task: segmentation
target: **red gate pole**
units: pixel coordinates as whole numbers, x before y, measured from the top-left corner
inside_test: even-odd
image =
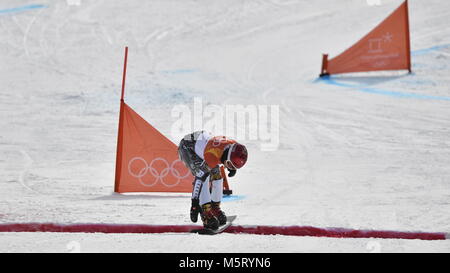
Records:
[[[327,72],[328,66],[328,54],[323,54],[322,61],[322,65],[320,77],[326,76],[330,74]]]
[[[126,78],[127,63],[128,51],[128,47],[125,47],[125,57],[124,62],[123,75],[122,84],[121,97],[121,101],[125,100],[124,99],[125,82]]]
[[[406,12],[405,18],[406,22],[405,21],[406,29],[406,36],[407,56],[407,60],[408,70],[410,74],[412,72],[411,65],[411,57],[410,38],[410,34],[409,19],[409,15],[408,0],[405,0],[405,2],[406,8],[405,6]]]
[[[223,180],[223,194],[226,195],[230,195],[232,194],[232,190],[229,187],[229,186],[226,173],[225,174],[224,166],[220,166],[222,167],[220,169]]]
[[[124,98],[125,84],[127,64],[128,51],[128,47],[125,47],[125,55],[123,72],[122,85],[121,93],[120,108],[119,122],[118,131],[117,150],[116,153],[116,162],[115,181],[114,192],[119,192],[119,185],[121,174],[122,157],[123,137],[123,129],[124,107]]]

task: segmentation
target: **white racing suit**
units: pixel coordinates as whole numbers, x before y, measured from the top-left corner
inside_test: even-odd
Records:
[[[201,211],[200,207],[205,204],[212,203],[221,203],[223,192],[223,181],[219,166],[212,168],[208,166],[203,158],[203,154],[202,153],[206,144],[210,138],[210,135],[204,131],[198,131],[191,134],[186,135],[180,142],[178,149],[179,156],[180,158],[190,170],[195,178],[193,182],[192,199],[192,207],[198,207],[198,213],[202,212]],[[195,223],[197,220],[197,215],[193,215],[191,207],[191,220]],[[210,187],[210,183],[211,181],[211,189]]]

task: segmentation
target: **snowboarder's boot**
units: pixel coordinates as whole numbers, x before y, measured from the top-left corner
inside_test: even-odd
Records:
[[[219,225],[219,222],[217,218],[214,214],[212,208],[211,203],[207,203],[203,205],[202,204],[201,220],[202,218],[204,228],[206,228],[214,230],[218,229]]]
[[[190,217],[191,221],[195,223],[197,222],[199,213],[201,213],[201,208],[199,204],[199,199],[193,198],[195,199],[191,199],[192,201],[192,203],[190,211]]]
[[[219,222],[219,225],[223,225],[226,224],[227,220],[227,218],[225,214],[221,209],[220,206],[220,202],[211,202],[212,210],[214,214],[217,218]]]

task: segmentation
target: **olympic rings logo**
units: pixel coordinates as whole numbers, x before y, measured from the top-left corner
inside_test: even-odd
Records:
[[[141,184],[146,187],[151,187],[160,182],[165,186],[170,188],[176,186],[184,179],[190,176],[190,173],[188,169],[186,174],[182,176],[178,169],[174,167],[179,162],[183,164],[181,160],[177,159],[170,164],[167,160],[161,157],[154,158],[149,165],[144,158],[140,157],[134,157],[129,161],[128,166],[128,171],[130,175],[138,179]],[[142,162],[143,166],[138,172],[134,172],[132,166],[136,166],[137,162]],[[160,168],[155,168],[154,166],[156,162],[161,162],[164,166],[161,171]],[[176,179],[176,182],[174,184],[170,184],[167,180],[168,176]],[[154,178],[149,182],[142,179],[149,174]]]

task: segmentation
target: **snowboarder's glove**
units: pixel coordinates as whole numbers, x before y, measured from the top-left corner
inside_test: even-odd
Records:
[[[236,170],[227,169],[228,171],[228,177],[232,177],[236,174]]]
[[[192,171],[193,170],[196,177],[203,177],[211,171],[211,170],[208,165],[207,165],[205,161],[198,161],[193,163],[193,166],[191,166]]]
[[[217,165],[215,168],[211,169],[210,176],[211,174],[211,181],[214,181],[222,179],[221,173],[219,168]]]

